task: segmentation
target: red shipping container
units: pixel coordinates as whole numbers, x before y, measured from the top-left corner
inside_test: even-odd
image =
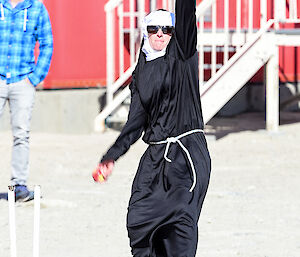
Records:
[[[45,81],[43,88],[47,89],[56,88],[74,88],[95,87],[104,86],[106,83],[106,36],[105,19],[104,4],[108,1],[104,0],[90,0],[86,2],[73,0],[43,0],[49,12],[53,30],[54,40],[54,49],[52,61],[48,76]]]
[[[101,87],[106,85],[106,17],[104,9],[107,0],[90,0],[86,3],[78,0],[43,0],[49,12],[52,24],[54,37],[54,50],[52,62],[49,73],[43,86],[44,89],[63,88],[76,88]],[[300,67],[299,63],[300,55],[298,48],[290,47],[280,47],[280,78],[281,82],[294,82],[299,81]],[[254,27],[259,28],[259,0],[254,0],[255,11],[254,12]],[[242,13],[245,14],[241,27],[247,27],[247,10],[248,0],[242,0]],[[128,67],[129,63],[129,49],[128,38],[125,37],[125,44],[124,48],[125,56],[125,66]],[[234,0],[230,6],[230,18],[230,26],[235,26],[234,12],[236,8]],[[223,27],[223,18],[222,9],[218,9],[219,14],[217,23],[219,28]],[[263,81],[262,70],[250,81],[259,82]],[[268,0],[268,16],[272,19],[271,14],[274,7],[271,0]],[[118,28],[116,23],[116,56],[118,56]],[[294,28],[300,25],[284,25],[285,28]],[[115,73],[118,77],[118,60],[116,60],[116,69]],[[149,3],[146,1],[146,9],[149,10]],[[161,8],[160,0],[156,8]],[[129,7],[124,2],[126,11]]]

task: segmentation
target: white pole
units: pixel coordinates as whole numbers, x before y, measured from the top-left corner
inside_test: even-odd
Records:
[[[168,3],[168,9],[170,12],[174,12],[175,8],[174,9],[175,5],[175,1],[173,0],[169,0]]]
[[[290,19],[294,19],[294,20],[298,19],[297,12],[297,0],[290,0],[289,15],[290,13],[289,18]]]
[[[163,5],[162,8],[167,10],[167,0],[163,0],[162,5]]]
[[[241,0],[237,0],[236,5],[236,29],[237,33],[241,33]]]
[[[251,35],[253,32],[253,0],[249,0],[249,4],[248,13],[249,17],[248,15],[248,31]]]
[[[279,88],[278,65],[278,46],[274,47],[274,53],[270,58],[266,66],[266,129],[271,132],[276,132],[278,131],[279,123]]]
[[[267,21],[267,0],[262,0],[261,3],[260,13],[261,13],[260,23],[260,27],[264,27]]]
[[[40,225],[40,197],[41,195],[40,190],[40,186],[35,186],[34,191],[34,219],[33,238],[33,257],[38,257],[39,255],[39,243]]]
[[[212,46],[211,61],[211,78],[216,72],[216,42],[212,42]],[[216,35],[216,31],[217,15],[216,7],[216,3],[215,1],[212,5],[212,33],[214,37]]]
[[[275,0],[275,19],[278,21],[284,20],[286,17],[286,1],[284,0]]]
[[[129,19],[130,27],[130,64],[131,66],[134,65],[135,59],[135,8],[135,2],[134,0],[130,0],[130,15]]]
[[[198,41],[199,49],[199,79],[200,89],[204,84],[204,47],[202,41],[200,41],[199,43]],[[200,33],[200,40],[202,40],[202,36],[204,32],[204,17],[202,14],[199,19],[199,32],[197,33]]]
[[[10,243],[11,253],[11,257],[15,257],[17,256],[16,251],[16,234],[15,215],[15,195],[14,186],[9,186],[8,189],[8,195],[9,213],[9,219],[10,237]]]
[[[228,61],[229,57],[229,0],[225,0],[224,3],[224,24],[225,40],[224,49],[223,62],[224,64]]]
[[[156,0],[151,0],[150,5],[150,10],[151,12],[156,10]]]
[[[138,20],[138,27],[141,28],[140,33],[141,31],[140,36],[140,42],[143,39],[142,28],[143,21],[145,16],[145,1],[143,0],[139,0],[138,5],[138,15],[139,13]],[[138,50],[136,54],[138,55]]]
[[[241,0],[237,0],[236,3],[236,31],[238,35],[239,39],[240,38],[241,28]],[[240,40],[238,40],[238,43],[236,47],[237,47],[237,51],[240,48],[241,44],[240,45]]]
[[[107,100],[107,104],[109,104],[113,99],[113,93],[110,89],[114,81],[115,71],[115,61],[114,63],[115,57],[114,52],[115,52],[114,31],[114,17],[113,10],[109,10],[106,14],[106,28],[107,38],[106,38],[107,56],[107,97],[106,95]]]
[[[119,25],[119,76],[123,75],[124,71],[124,7],[122,2],[118,7]]]

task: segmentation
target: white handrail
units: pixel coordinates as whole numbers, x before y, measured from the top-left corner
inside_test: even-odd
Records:
[[[267,32],[268,29],[273,25],[275,21],[274,19],[270,19],[263,28],[262,28],[256,33],[254,38],[253,38],[247,42],[245,44],[232,58],[230,58],[226,65],[222,66],[216,74],[216,75],[209,80],[205,85],[206,88],[201,95],[202,96],[208,91],[223,74],[249,49],[263,34]]]
[[[94,123],[94,130],[97,132],[102,132],[104,128],[104,122],[107,117],[121,104],[123,103],[126,98],[130,95],[130,91],[129,87],[125,87],[115,98],[113,102],[109,105],[95,118]]]
[[[128,68],[118,80],[111,86],[111,90],[114,92],[116,92],[128,79],[129,78],[131,77],[132,73],[133,72],[136,65],[136,62],[135,64]]]
[[[111,11],[115,9],[119,4],[123,2],[123,0],[112,0],[108,1],[104,6],[104,9],[106,13]]]
[[[204,0],[202,1],[201,1],[199,5],[196,8],[196,15],[197,19],[198,19],[205,14],[207,10],[211,7],[214,2],[216,2],[216,0]]]
[[[289,5],[286,4],[288,0],[273,0],[274,6],[274,20],[268,20],[267,9],[267,0],[260,0],[260,17],[253,17],[254,9],[253,0],[248,0],[248,6],[243,6],[243,8],[247,8],[247,17],[243,16],[242,8],[242,0],[202,0],[196,8],[196,13],[198,24],[199,79],[200,88],[204,86],[203,90],[203,94],[213,85],[241,55],[252,45],[271,24],[275,23],[275,29],[280,28],[280,23],[287,22],[300,23],[300,17],[298,17],[297,0],[289,0]],[[116,105],[113,101],[115,92],[129,79],[134,68],[138,53],[137,49],[139,44],[138,29],[145,14],[145,0],[110,0],[105,5],[107,28],[107,104],[112,103],[110,107],[103,113],[97,117],[98,121],[106,118],[104,114],[109,115]],[[115,82],[115,69],[116,65],[115,56],[115,22],[119,21],[119,42],[118,46],[119,50],[119,79]],[[129,60],[130,64],[130,68],[125,71],[125,62],[124,58],[126,54],[124,46],[125,40],[124,33],[129,33],[129,49],[130,55]],[[175,0],[160,0],[162,7],[173,11]],[[218,5],[224,3],[224,26],[219,27],[220,13]],[[157,8],[157,0],[152,0],[147,8],[151,11]],[[260,24],[257,33],[253,34],[254,28],[253,24]],[[232,17],[228,16],[232,13],[235,13],[235,25],[232,24]],[[127,94],[119,94],[117,102]],[[129,12],[124,12],[124,8],[123,4],[129,8]],[[118,8],[118,20],[115,16],[115,8]],[[232,1],[236,1],[236,7],[231,5]],[[210,51],[210,57],[205,53]],[[220,51],[223,56],[223,60],[221,60]],[[207,26],[209,21],[211,26]],[[210,73],[205,72],[210,69]],[[125,16],[128,22],[125,22]],[[130,26],[125,28],[126,24]],[[203,80],[207,80],[206,84]]]

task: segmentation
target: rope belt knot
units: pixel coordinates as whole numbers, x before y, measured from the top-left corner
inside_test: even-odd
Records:
[[[197,183],[195,167],[194,166],[192,159],[188,150],[183,144],[180,140],[182,138],[191,134],[196,133],[203,133],[205,132],[201,129],[195,129],[190,131],[189,131],[179,135],[176,137],[169,137],[165,140],[160,141],[156,142],[151,142],[148,144],[153,145],[166,144],[165,152],[164,155],[164,159],[169,162],[171,163],[173,161],[167,157],[169,150],[169,148],[171,143],[178,143],[179,145],[185,153],[188,159],[192,170],[193,178],[193,183],[189,191],[190,192],[192,192],[195,187],[196,183]]]

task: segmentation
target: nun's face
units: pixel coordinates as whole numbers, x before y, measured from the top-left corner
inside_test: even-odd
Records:
[[[159,28],[157,32],[153,31],[153,33],[149,32],[149,29],[148,32],[149,43],[151,47],[151,48],[157,51],[160,51],[167,47],[168,43],[169,44],[171,37],[172,34],[170,33],[163,33],[163,32],[162,28]]]

